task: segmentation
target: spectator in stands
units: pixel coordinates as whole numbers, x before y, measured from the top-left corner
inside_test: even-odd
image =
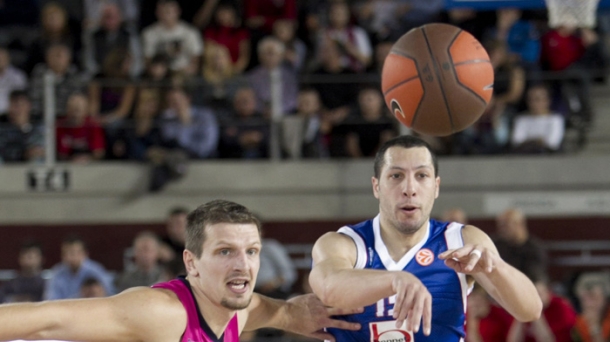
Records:
[[[41,275],[43,263],[43,255],[41,246],[37,243],[32,241],[22,244],[19,253],[19,271],[16,277],[5,282],[0,287],[0,303],[17,302],[34,302],[41,301],[43,297],[45,282]]]
[[[247,83],[245,79],[237,75],[230,58],[228,50],[225,46],[211,42],[206,45],[203,63],[202,74],[203,82],[200,87],[196,87],[192,93],[194,103],[197,105],[205,105],[210,107],[216,113],[218,118],[226,116],[231,106],[231,99],[239,87]]]
[[[214,13],[214,23],[208,27],[203,32],[203,36],[205,40],[206,48],[211,43],[215,43],[225,47],[229,54],[232,67],[233,73],[240,74],[246,69],[250,62],[250,56],[251,46],[249,31],[242,27],[235,7],[229,3],[219,3]]]
[[[383,69],[383,65],[387,56],[388,56],[394,44],[394,41],[389,41],[385,40],[387,41],[382,41],[374,45],[374,58],[373,62],[369,68],[370,72],[381,74]]]
[[[108,296],[108,294],[102,283],[98,279],[91,277],[84,280],[80,288],[80,293],[79,298],[100,298]]]
[[[89,75],[95,75],[102,71],[102,67],[106,58],[113,50],[120,49],[124,53],[128,53],[131,58],[131,63],[128,74],[132,77],[139,75],[143,68],[143,59],[139,36],[125,25],[119,4],[115,3],[105,3],[102,8],[100,27],[91,34],[84,38],[84,67]]]
[[[530,278],[536,275],[545,273],[547,265],[547,257],[544,248],[539,240],[531,236],[528,230],[526,218],[520,210],[511,208],[498,215],[496,219],[496,236],[494,240],[496,246],[499,254],[505,261],[525,274]]]
[[[129,30],[133,30],[137,29],[137,25],[140,17],[140,0],[113,0],[109,1],[89,0],[83,0],[83,6],[84,18],[82,22],[83,28],[87,31],[92,32],[98,29],[105,24],[105,20],[108,20],[107,14],[108,16],[107,10],[109,6],[115,7],[117,12],[114,13],[113,16],[118,13],[120,17],[120,21],[119,24],[124,21]],[[113,21],[118,17],[114,17]]]
[[[280,19],[273,24],[273,35],[284,44],[285,51],[284,58],[284,62],[291,66],[295,70],[299,72],[303,69],[307,55],[307,48],[304,42],[296,37],[296,20]]]
[[[233,99],[233,112],[230,118],[224,119],[219,150],[221,158],[234,158],[255,159],[268,157],[270,127],[269,120],[264,117],[256,108],[256,98],[255,91],[249,87],[244,87],[237,90]]]
[[[317,43],[316,51],[319,56],[329,45],[336,45],[339,51],[340,65],[347,70],[354,72],[363,72],[371,62],[372,52],[371,44],[367,34],[361,27],[350,24],[351,13],[348,3],[344,1],[337,1],[330,4],[329,13],[329,25],[321,30]]]
[[[114,294],[114,288],[112,284],[112,277],[104,268],[101,264],[89,259],[86,244],[81,238],[74,236],[69,236],[62,241],[61,248],[61,255],[62,261],[53,267],[51,276],[45,290],[45,299],[50,300],[76,298],[80,296],[80,289],[86,279],[90,278],[94,278],[102,284],[107,294],[110,295]]]
[[[373,157],[376,153],[379,147],[396,135],[396,130],[394,122],[388,114],[387,108],[380,92],[376,87],[365,87],[359,93],[357,101],[357,107],[353,114],[348,117],[341,126],[337,127],[332,134],[345,134],[345,149],[347,156],[352,158]]]
[[[503,342],[507,341],[508,334],[514,319],[508,312],[494,302],[486,292],[480,285],[475,283],[474,288],[468,297],[467,304],[466,335],[466,342]]]
[[[581,312],[578,316],[572,333],[573,340],[577,342],[598,342],[610,340],[610,312],[608,304],[610,293],[610,280],[608,274],[604,272],[587,272],[580,275],[575,285],[575,290],[581,310]]]
[[[299,91],[297,109],[296,114],[285,118],[285,120],[292,121],[297,121],[298,132],[284,132],[284,139],[288,154],[291,156],[296,153],[291,152],[292,148],[300,150],[299,156],[303,158],[322,158],[328,156],[328,148],[326,139],[332,129],[332,125],[329,121],[324,122],[322,118],[320,97],[318,92],[313,88],[304,88]],[[288,147],[295,143],[292,139],[297,139],[295,142],[299,144],[295,147]]]
[[[401,1],[387,0],[371,0],[362,2],[354,8],[354,12],[360,26],[364,28],[367,32],[371,33],[375,41],[392,40],[397,40],[399,32],[406,32],[401,30],[401,19],[409,10],[410,5]]]
[[[105,154],[105,141],[104,132],[102,128],[93,117],[89,115],[87,98],[84,94],[76,93],[71,95],[68,102],[67,114],[65,118],[58,120],[56,132],[58,159],[63,160],[69,160],[74,162],[85,163],[94,160],[99,160],[103,158]]]
[[[568,68],[585,56],[585,52],[599,42],[599,37],[593,30],[586,28],[581,28],[566,26],[562,26],[550,30],[542,36],[541,41],[542,46],[541,57],[541,61],[545,69],[553,71],[560,71]]]
[[[567,300],[553,293],[550,288],[548,277],[544,274],[534,274],[532,279],[537,289],[543,304],[543,311],[541,317],[537,320],[530,323],[524,323],[514,320],[508,335],[507,342],[521,342],[530,341],[541,342],[545,341],[566,342],[573,342],[571,333],[576,321],[576,312]]]
[[[162,53],[167,55],[170,60],[170,69],[183,75],[190,76],[196,74],[199,68],[199,64],[203,51],[203,43],[200,34],[194,27],[187,23],[180,20],[180,6],[176,0],[159,0],[157,6],[156,13],[159,21],[145,29],[142,34],[144,54],[148,64],[153,56]]]
[[[444,211],[443,212],[441,216],[441,221],[450,222],[457,222],[463,224],[468,224],[468,217],[466,213],[463,209],[459,208],[454,208],[448,209]]]
[[[426,24],[439,21],[441,16],[445,2],[444,0],[429,0],[425,1],[413,0],[398,0],[407,7],[406,13],[403,14],[401,18],[401,25],[398,31],[399,36],[398,37],[405,32],[407,32],[413,28]]]
[[[9,107],[9,95],[15,90],[22,90],[26,89],[28,83],[26,74],[22,71],[11,64],[10,56],[8,51],[6,48],[0,47],[0,120],[3,121],[2,119],[6,113]]]
[[[44,109],[44,90],[45,86],[44,81],[45,75],[49,70],[54,77],[55,93],[55,113],[57,117],[62,117],[66,115],[66,106],[68,99],[73,93],[83,91],[84,83],[75,66],[71,64],[72,56],[72,52],[68,46],[60,44],[50,45],[47,50],[46,55],[46,63],[37,65],[32,72],[31,79],[30,97],[33,105],[33,113],[37,119],[42,117]]]
[[[560,150],[564,136],[565,124],[565,120],[563,116],[552,111],[549,90],[546,86],[542,84],[530,86],[527,92],[527,112],[520,115],[515,118],[512,133],[511,143],[513,151],[520,153],[535,153],[554,152]]]
[[[133,125],[128,125],[124,132],[123,138],[127,144],[128,159],[143,161],[148,160],[155,154],[154,150],[158,150],[163,148],[162,138],[159,127],[159,121],[160,105],[161,99],[159,98],[157,89],[144,88],[139,91],[137,103],[134,112]]]
[[[55,2],[48,2],[42,7],[41,14],[41,31],[39,37],[31,43],[28,53],[28,60],[26,66],[26,72],[32,72],[38,63],[43,63],[46,59],[47,52],[51,46],[59,44],[67,47],[70,52],[77,61],[80,51],[80,37],[71,31],[68,21],[68,15],[64,7]]]
[[[215,156],[219,138],[219,126],[216,118],[213,112],[207,108],[191,106],[191,101],[183,89],[174,88],[168,91],[167,96],[168,108],[162,113],[160,125],[162,137],[166,147],[180,150],[193,158],[203,159]]]
[[[275,77],[279,82],[279,86],[275,90],[281,94],[281,114],[285,115],[292,112],[296,109],[296,105],[298,92],[298,82],[296,72],[292,66],[283,64],[285,53],[285,47],[283,43],[277,39],[272,37],[266,37],[259,42],[258,47],[258,55],[261,64],[248,72],[247,76],[250,84],[256,93],[258,110],[267,116],[271,116],[272,88],[272,81]]]
[[[0,127],[0,162],[11,162],[40,161],[44,156],[44,127],[40,124],[32,123],[30,119],[31,103],[25,91],[16,90],[10,94],[8,118],[8,122]]]
[[[271,33],[275,21],[282,19],[296,20],[297,16],[297,7],[296,0],[251,0],[249,1],[244,1],[244,8],[245,24],[250,30],[259,31],[259,34],[267,35]]]
[[[174,207],[169,212],[166,222],[166,235],[161,239],[161,243],[159,257],[162,262],[166,263],[172,260],[182,260],[182,255],[185,248],[186,229],[187,223],[187,217],[189,210],[183,207]]]
[[[158,263],[159,257],[159,240],[155,233],[145,231],[138,234],[133,241],[133,264],[131,268],[125,269],[121,275],[116,279],[115,284],[118,293],[126,289],[138,286],[150,286],[158,282],[161,276],[161,269]]]

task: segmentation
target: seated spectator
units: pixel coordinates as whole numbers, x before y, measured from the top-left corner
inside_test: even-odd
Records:
[[[307,54],[307,48],[304,42],[299,39],[296,35],[296,21],[284,19],[278,19],[273,26],[273,36],[275,37],[283,43],[285,48],[284,62],[291,66],[295,70],[299,72],[303,69]]]
[[[527,90],[527,112],[520,115],[515,118],[512,133],[511,145],[514,151],[520,153],[533,153],[552,152],[560,150],[564,136],[565,124],[565,120],[563,116],[552,112],[551,107],[551,101],[548,88],[543,85],[534,85]]]
[[[358,97],[357,107],[354,113],[346,119],[342,125],[333,130],[333,139],[344,137],[345,149],[347,156],[353,158],[374,157],[379,147],[396,135],[396,131],[394,122],[388,114],[387,108],[381,94],[377,88],[371,87],[367,87],[360,91]]]
[[[524,323],[514,320],[510,329],[507,342],[521,342],[530,341],[541,342],[545,341],[566,342],[573,342],[571,333],[576,321],[576,312],[567,300],[553,293],[550,288],[548,278],[543,274],[532,275],[532,279],[537,289],[543,304],[543,310],[540,318],[530,323]]]
[[[279,86],[276,90],[281,93],[281,97],[282,101],[280,111],[282,115],[293,112],[296,107],[296,103],[298,91],[298,82],[296,72],[292,67],[283,63],[285,52],[284,44],[276,38],[270,37],[266,37],[258,44],[258,55],[261,64],[248,72],[247,76],[251,86],[254,90],[257,98],[257,109],[269,118],[271,115],[272,107],[272,79],[276,78],[280,82]]]
[[[584,28],[580,29],[576,27],[568,26],[562,26],[550,30],[541,37],[541,62],[545,69],[553,71],[560,71],[568,68],[585,56],[585,52],[590,48],[599,42],[599,38],[593,30]]]
[[[58,159],[63,160],[68,160],[76,162],[85,162],[102,159],[105,154],[105,142],[104,131],[94,118],[89,115],[87,98],[84,94],[75,93],[69,97],[68,103],[67,114],[65,118],[58,120],[57,125],[56,132]]]
[[[9,102],[8,123],[0,125],[0,162],[10,162],[41,161],[44,157],[44,128],[41,124],[32,123],[30,119],[31,103],[27,95],[24,91],[17,90],[11,93]]]
[[[108,294],[102,283],[97,279],[92,277],[84,280],[82,283],[80,290],[80,294],[79,298],[98,298],[107,297]]]
[[[256,110],[256,96],[253,88],[241,88],[237,90],[233,99],[233,112],[231,117],[224,120],[222,130],[219,150],[221,158],[238,158],[251,159],[264,158],[268,157],[270,127],[269,120],[264,118],[262,114]]]
[[[3,283],[0,287],[0,303],[19,302],[37,302],[42,300],[45,286],[45,281],[42,277],[43,255],[41,246],[35,242],[26,242],[21,247],[19,253],[19,272],[16,277]]]
[[[398,32],[406,32],[401,30],[401,19],[409,10],[410,4],[399,1],[389,0],[377,0],[375,1],[363,1],[354,8],[354,13],[357,19],[359,25],[372,34],[372,36],[376,41],[389,40],[396,40]]]
[[[27,86],[27,75],[22,71],[11,65],[10,56],[7,49],[0,47],[0,121],[5,121],[5,115],[9,107],[9,95],[16,90],[24,90]]]
[[[233,72],[240,75],[250,63],[250,55],[251,45],[249,31],[240,26],[240,21],[237,14],[237,10],[230,4],[221,2],[217,7],[214,14],[214,23],[203,31],[203,36],[205,40],[206,48],[212,43],[218,44],[225,47],[229,54]]]
[[[541,242],[536,238],[530,235],[525,215],[519,209],[507,209],[496,217],[496,233],[494,240],[496,246],[499,254],[507,263],[521,271],[529,277],[546,272],[547,264],[547,255]]]
[[[581,311],[576,320],[576,323],[572,332],[573,341],[578,342],[591,342],[606,341],[610,340],[610,312],[608,304],[610,293],[610,280],[607,273],[599,272],[587,272],[579,276],[575,285],[575,292],[578,298],[579,304]]]
[[[139,19],[140,13],[140,0],[112,0],[108,1],[90,0],[83,0],[83,13],[84,17],[82,21],[83,29],[88,32],[92,32],[104,25],[105,16],[108,14],[106,11],[109,5],[115,6],[121,18],[121,23],[124,19],[126,25],[130,30],[135,29]]]
[[[46,55],[48,50],[51,46],[59,44],[67,47],[71,54],[78,60],[81,45],[80,38],[76,32],[72,32],[68,20],[68,15],[65,8],[55,2],[48,2],[41,8],[41,31],[39,36],[31,45],[28,52],[28,59],[26,63],[26,72],[31,73],[38,63],[43,63],[46,59]]]
[[[162,264],[162,271],[161,276],[159,282],[166,282],[175,279],[179,276],[185,276],[186,274],[185,266],[182,258],[176,258]]]
[[[115,284],[117,292],[121,292],[129,288],[139,286],[150,286],[156,283],[160,280],[161,273],[161,269],[158,264],[159,256],[159,241],[156,235],[151,232],[140,232],[135,238],[133,242],[133,264],[131,268],[125,270],[116,279]]]
[[[296,132],[290,131],[285,131],[289,128],[284,125],[283,130],[283,137],[288,155],[294,158],[320,158],[328,156],[328,148],[326,140],[329,133],[332,127],[330,122],[324,122],[322,118],[320,97],[317,91],[312,88],[306,88],[299,91],[297,109],[296,114],[285,118],[284,121],[296,121]],[[293,144],[299,144],[294,147]]]
[[[162,139],[159,127],[160,102],[161,100],[158,96],[157,89],[140,89],[136,106],[134,112],[133,124],[126,127],[123,131],[123,136],[119,139],[123,139],[126,142],[128,159],[143,161],[150,159],[154,149],[163,148]]]
[[[337,1],[330,4],[329,13],[329,25],[321,30],[316,46],[316,51],[318,55],[322,53],[325,48],[330,44],[334,44],[338,48],[340,55],[339,60],[342,67],[353,72],[364,72],[371,61],[372,53],[372,49],[370,41],[367,34],[361,27],[355,26],[350,24],[350,19],[351,13],[348,3],[344,1]]]
[[[123,16],[118,3],[105,3],[101,10],[101,21],[98,29],[88,36],[84,37],[84,67],[89,75],[95,75],[102,71],[102,66],[109,53],[118,48],[131,56],[131,64],[129,68],[129,75],[132,77],[138,76],[143,68],[142,61],[143,58],[138,35],[131,30],[128,29],[124,23]]]
[[[466,342],[506,342],[512,324],[514,320],[512,316],[505,310],[494,302],[486,292],[480,285],[475,284],[473,290],[468,297],[467,302],[466,337]]]
[[[142,34],[144,55],[148,63],[152,57],[158,54],[166,54],[170,60],[170,69],[175,72],[188,76],[196,74],[199,68],[199,63],[203,50],[203,44],[200,34],[194,27],[187,23],[180,20],[180,6],[176,0],[159,0],[157,4],[156,14],[159,21],[145,29]]]
[[[219,118],[226,115],[231,106],[231,99],[239,87],[247,83],[244,78],[237,76],[237,72],[233,68],[228,51],[224,46],[213,43],[208,43],[204,53],[202,75],[203,81],[200,87],[195,87],[193,93],[193,100],[196,105],[205,105],[213,109]]]
[[[38,64],[34,69],[31,76],[31,81],[30,96],[33,106],[33,113],[36,119],[42,118],[44,106],[44,80],[45,74],[49,71],[53,74],[55,86],[55,113],[57,117],[62,117],[66,115],[66,106],[69,96],[76,92],[82,92],[84,87],[83,79],[78,73],[76,66],[71,64],[72,57],[70,48],[66,45],[56,44],[51,46],[47,49],[46,56],[46,62],[43,64]]]
[[[81,238],[74,236],[69,236],[62,241],[61,248],[61,254],[62,262],[52,267],[52,274],[47,284],[45,291],[45,299],[50,300],[76,298],[80,296],[81,287],[86,279],[93,278],[100,282],[104,287],[106,294],[110,295],[114,294],[114,288],[112,284],[112,277],[104,268],[101,264],[89,259],[86,244]]]
[[[166,147],[178,149],[184,152],[193,158],[201,159],[215,156],[219,138],[219,128],[218,123],[213,112],[204,107],[197,107],[191,106],[191,100],[182,89],[175,88],[168,91],[167,96],[168,108],[162,113],[160,126],[162,138]]]
[[[244,12],[246,26],[251,30],[259,31],[259,34],[266,35],[271,34],[274,23],[280,19],[284,19],[295,20],[297,16],[297,2],[294,0],[284,0],[280,1],[272,0],[252,0],[250,1],[244,1]]]
[[[182,264],[182,255],[185,248],[187,217],[189,210],[183,207],[174,207],[169,211],[165,226],[166,235],[161,240],[160,252],[159,257],[162,262],[166,263],[172,260],[179,260]]]

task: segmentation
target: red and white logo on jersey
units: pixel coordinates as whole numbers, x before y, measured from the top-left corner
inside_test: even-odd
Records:
[[[396,328],[396,321],[384,321],[382,322],[375,322],[369,323],[370,333],[370,342],[414,342],[413,333],[406,330],[406,320],[400,328]]]
[[[427,266],[431,264],[434,260],[434,253],[430,250],[426,248],[419,250],[416,255],[415,258],[418,264],[422,266]]]

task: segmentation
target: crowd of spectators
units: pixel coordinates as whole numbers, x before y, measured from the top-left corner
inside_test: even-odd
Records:
[[[105,159],[150,161],[159,166],[167,155],[179,154],[184,159],[235,158],[248,159],[269,158],[273,132],[278,133],[283,158],[346,158],[371,157],[380,143],[401,131],[386,107],[379,89],[379,77],[384,59],[395,40],[410,29],[429,22],[447,22],[470,32],[485,45],[496,73],[493,98],[481,120],[467,130],[445,138],[428,138],[440,154],[548,153],[562,151],[564,129],[572,126],[574,114],[591,121],[591,109],[588,103],[588,71],[605,68],[604,27],[593,29],[562,26],[550,29],[546,24],[546,11],[507,8],[483,12],[462,8],[445,10],[443,1],[381,0],[341,1],[241,0],[108,0],[104,1],[52,0],[0,1],[0,124],[0,159],[5,162],[34,161],[43,159],[43,117],[50,104],[45,101],[45,81],[50,74],[55,89],[54,110],[57,128],[57,150],[60,160],[80,162]],[[547,78],[545,71],[563,72],[577,77]]]

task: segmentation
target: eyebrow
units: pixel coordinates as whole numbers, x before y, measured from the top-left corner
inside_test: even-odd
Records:
[[[424,165],[420,165],[413,168],[414,169],[416,170],[428,168],[432,168],[432,165],[426,164],[422,164]],[[405,170],[407,169],[398,166],[389,166],[388,169],[393,170],[407,171]]]

